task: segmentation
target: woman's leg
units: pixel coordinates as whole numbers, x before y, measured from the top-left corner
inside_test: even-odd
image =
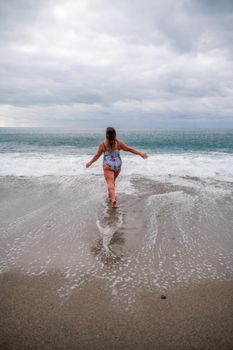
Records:
[[[120,171],[116,172],[114,172],[114,181],[115,181],[117,177],[120,173]]]
[[[114,172],[114,184],[116,179],[120,173],[120,171],[116,172]],[[117,201],[117,196],[115,196],[115,197]]]
[[[109,196],[113,205],[116,203],[115,190],[115,181],[116,175],[115,177],[115,172],[109,169],[104,168],[104,176],[107,184]]]

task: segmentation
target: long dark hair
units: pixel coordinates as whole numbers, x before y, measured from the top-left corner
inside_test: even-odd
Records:
[[[115,129],[111,127],[107,127],[106,130],[106,138],[109,142],[111,148],[112,147],[115,145],[116,139],[116,133]]]

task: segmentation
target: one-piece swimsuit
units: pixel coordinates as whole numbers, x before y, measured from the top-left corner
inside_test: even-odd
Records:
[[[122,161],[120,155],[120,147],[118,141],[116,141],[117,143],[117,149],[111,151],[107,150],[105,143],[103,142],[104,151],[103,158],[103,165],[107,165],[110,169],[116,172],[119,172],[121,169]]]

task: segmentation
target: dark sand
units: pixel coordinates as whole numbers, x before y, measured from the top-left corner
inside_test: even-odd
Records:
[[[136,191],[131,194],[120,193],[123,178],[119,182],[119,208],[114,211],[103,202],[104,183],[102,178],[78,179],[70,177],[33,179],[7,177],[0,179],[1,261],[0,288],[0,349],[181,349],[233,349],[233,294],[232,251],[232,185],[216,183],[209,192],[199,179],[187,179],[198,183],[198,187],[165,184],[136,178],[132,185]],[[167,299],[160,299],[163,293]]]
[[[56,291],[63,281],[62,276],[57,273],[41,276],[31,277],[16,273],[6,273],[1,276],[1,334],[0,349],[7,349],[163,349],[232,349],[233,339],[233,281],[205,283],[195,286],[186,287],[171,291],[166,295],[167,299],[161,299],[158,290],[142,291],[138,298],[137,303],[132,310],[125,312],[114,307],[111,302],[111,296],[107,293],[101,281],[92,281],[88,283],[80,290],[76,290],[64,304],[60,305]]]

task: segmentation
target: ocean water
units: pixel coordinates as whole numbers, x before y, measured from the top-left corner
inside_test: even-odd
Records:
[[[175,177],[186,177],[213,178],[228,181],[233,181],[233,129],[228,129],[159,129],[155,130],[118,130],[118,137],[131,146],[137,149],[148,153],[149,157],[146,161],[135,155],[125,152],[121,152],[123,162],[122,173],[127,176],[141,175],[146,177],[164,179]],[[21,176],[67,175],[102,174],[102,157],[87,170],[85,167],[86,162],[90,160],[96,151],[99,143],[104,139],[104,130],[77,130],[46,128],[0,128],[0,176],[10,175]]]
[[[96,151],[99,143],[104,139],[104,130],[91,130],[22,129],[0,128],[0,135],[0,273],[16,271],[28,276],[43,275],[54,271],[60,271],[62,283],[57,292],[62,303],[77,289],[85,288],[90,283],[101,282],[102,288],[110,295],[112,303],[119,309],[129,310],[138,304],[138,293],[145,291],[154,291],[159,294],[168,293],[171,289],[204,281],[233,279],[233,130],[118,130],[118,136],[130,146],[148,153],[149,158],[145,160],[138,156],[125,152],[121,152],[123,162],[122,171],[116,182],[117,208],[113,210],[107,198],[107,190],[102,171],[102,157],[88,169],[84,166]]]

